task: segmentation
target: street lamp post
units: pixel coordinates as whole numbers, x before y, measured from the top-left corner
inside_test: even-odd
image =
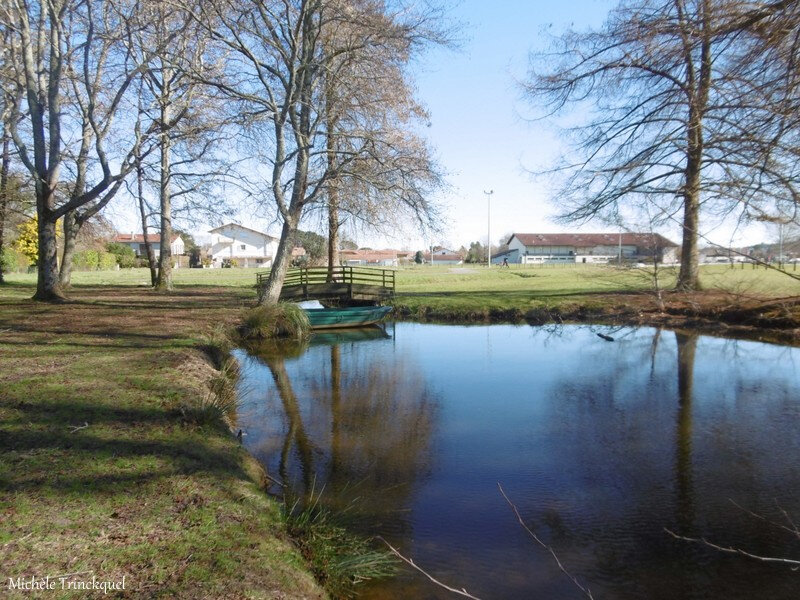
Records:
[[[492,190],[482,192],[487,195],[487,267],[491,268],[491,197],[494,191]]]

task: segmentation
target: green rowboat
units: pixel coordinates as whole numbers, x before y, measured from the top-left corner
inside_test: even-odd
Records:
[[[379,322],[393,309],[388,306],[360,306],[360,307],[304,309],[310,321],[310,325],[313,330],[368,326]]]

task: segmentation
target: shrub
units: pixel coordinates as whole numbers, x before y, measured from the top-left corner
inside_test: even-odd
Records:
[[[280,303],[276,305],[262,305],[250,310],[244,315],[243,322],[239,329],[240,336],[246,339],[291,339],[300,340],[306,337],[310,331],[309,319],[303,309],[293,303]]]
[[[115,257],[116,263],[122,268],[134,268],[137,264],[137,260],[134,251],[128,244],[110,243],[106,245],[106,250]]]
[[[17,272],[26,272],[31,263],[25,255],[11,247],[5,247],[0,254],[0,263],[2,266],[2,270],[4,273]]]
[[[99,251],[99,261],[98,268],[101,270],[111,270],[115,268],[118,264],[116,256],[111,253]]]
[[[84,250],[86,251],[76,252],[73,256],[73,268],[77,270],[86,270],[90,271],[101,270],[110,270],[115,268],[117,264],[116,258],[113,254],[101,251],[93,250]]]

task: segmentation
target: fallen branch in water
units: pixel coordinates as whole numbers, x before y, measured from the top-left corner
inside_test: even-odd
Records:
[[[439,581],[432,576],[420,567],[411,559],[404,556],[386,540],[379,536],[378,539],[387,545],[391,552],[401,560],[409,565],[427,577],[431,582],[444,589],[458,595],[475,600],[480,600],[480,599],[466,591],[466,588],[457,589],[449,586]]]
[[[775,522],[763,516],[741,506],[732,499],[728,499],[732,504],[739,509],[752,517],[774,526],[800,538],[800,530],[786,510],[781,507],[776,501],[776,506],[790,525],[790,526]]]
[[[520,524],[526,531],[538,544],[549,552],[555,561],[559,569],[572,581],[574,585],[586,595],[589,599],[594,600],[593,596],[588,587],[584,587],[563,565],[552,547],[543,542],[525,523],[520,514],[517,508],[514,504],[508,497],[504,491],[500,483],[497,483],[500,492],[515,514],[517,519]]]
[[[757,560],[764,562],[775,562],[792,566],[793,570],[797,570],[800,566],[800,560],[796,560],[783,558],[762,556],[753,554],[739,548],[729,547],[724,547],[711,542],[704,538],[695,538],[679,535],[666,528],[663,530],[677,540],[701,544],[724,553],[734,554]]]

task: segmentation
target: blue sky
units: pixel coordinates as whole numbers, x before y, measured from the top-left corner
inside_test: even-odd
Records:
[[[550,217],[557,211],[556,201],[542,180],[534,180],[529,171],[545,168],[556,160],[560,147],[557,132],[545,123],[531,122],[524,117],[533,113],[531,108],[522,98],[517,82],[526,75],[529,52],[548,49],[549,34],[557,34],[570,26],[580,29],[600,26],[616,0],[574,0],[567,2],[543,0],[505,0],[495,3],[478,0],[462,0],[449,11],[452,19],[462,25],[460,47],[454,50],[438,49],[431,51],[415,65],[419,100],[430,110],[431,124],[426,133],[448,177],[450,188],[442,199],[446,220],[442,233],[429,240],[410,229],[391,237],[355,233],[358,244],[374,247],[417,248],[433,243],[445,243],[456,248],[476,240],[485,241],[487,233],[487,202],[483,190],[492,190],[492,240],[496,242],[506,232],[554,232],[575,229],[554,224]],[[738,234],[735,243],[753,243],[774,237],[774,233],[757,226]],[[133,212],[120,207],[113,219],[123,230],[139,229]],[[277,233],[278,229],[245,213],[236,219],[245,225]],[[728,244],[731,228],[722,226],[707,234],[716,243]],[[608,227],[600,223],[589,223],[582,231],[607,231]],[[679,231],[664,230],[664,234],[679,242]],[[196,230],[202,236],[207,227]]]
[[[601,25],[613,1],[603,0],[578,0],[563,2],[507,0],[497,4],[475,0],[464,0],[454,11],[454,18],[464,23],[464,42],[458,51],[437,50],[423,61],[423,73],[418,77],[420,98],[430,110],[432,122],[428,135],[454,187],[445,199],[450,217],[444,240],[458,246],[470,240],[485,239],[487,234],[487,202],[483,190],[492,190],[492,240],[510,231],[560,231],[547,217],[556,210],[541,182],[535,182],[527,170],[545,167],[557,155],[559,145],[554,132],[541,123],[532,123],[524,118],[531,108],[522,100],[518,82],[526,75],[529,51],[548,48],[549,40],[543,31],[558,32],[571,25],[581,28]]]

